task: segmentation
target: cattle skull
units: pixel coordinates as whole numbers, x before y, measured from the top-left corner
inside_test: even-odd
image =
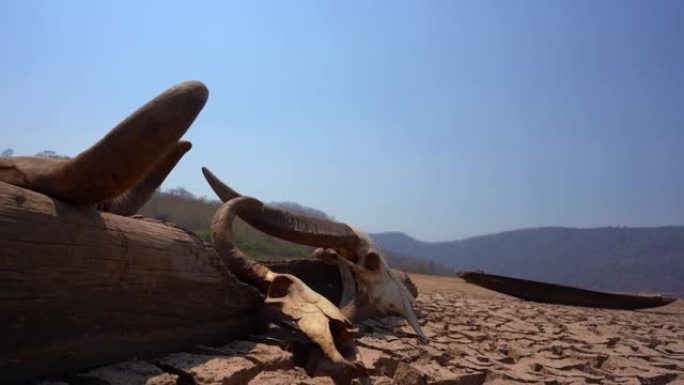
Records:
[[[254,227],[273,236],[294,242],[321,248],[329,252],[316,251],[318,257],[325,255],[338,264],[345,287],[345,294],[341,306],[344,314],[350,319],[354,317],[356,309],[349,296],[353,296],[348,272],[342,271],[343,267],[349,268],[354,274],[359,291],[366,295],[371,305],[380,313],[402,315],[421,338],[425,339],[413,307],[413,297],[401,281],[397,278],[388,265],[380,250],[367,235],[342,223],[295,214],[269,206],[263,205],[260,210],[254,210],[240,214],[241,218]],[[216,194],[224,202],[241,197],[239,193],[227,186],[207,169],[203,168],[204,176]]]
[[[243,281],[256,287],[266,294],[265,303],[279,307],[281,312],[294,320],[300,330],[306,334],[319,345],[324,353],[330,360],[353,370],[363,370],[363,364],[353,363],[342,355],[337,348],[339,346],[349,352],[348,356],[355,358],[356,350],[351,343],[347,329],[351,327],[349,320],[326,298],[317,293],[294,275],[275,273],[263,264],[248,259],[234,242],[233,223],[237,216],[245,216],[256,215],[263,210],[264,204],[251,197],[237,197],[223,204],[214,217],[211,224],[211,234],[215,250],[222,259],[230,271]]]

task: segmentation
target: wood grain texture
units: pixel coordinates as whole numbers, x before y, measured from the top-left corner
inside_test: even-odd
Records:
[[[198,343],[218,343],[247,335],[261,328],[262,297],[255,289],[238,281],[226,268],[213,249],[184,230],[150,220],[128,218],[72,206],[38,193],[0,182],[0,383],[16,382],[45,375],[56,375],[92,365],[178,349]]]

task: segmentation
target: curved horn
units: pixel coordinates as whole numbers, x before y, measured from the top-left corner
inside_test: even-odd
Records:
[[[206,180],[220,200],[223,202],[228,202],[228,201],[238,197],[241,197],[242,195],[231,188],[224,183],[216,176],[206,167],[202,167],[202,171],[204,176]]]
[[[262,202],[250,197],[239,197],[223,204],[216,213],[210,226],[213,245],[217,253],[222,259],[230,271],[240,280],[258,288],[265,294],[270,282],[274,277],[272,272],[265,266],[257,262],[248,259],[242,252],[236,244],[233,228],[233,222],[236,216],[240,216],[243,212],[257,210],[263,206]]]
[[[360,241],[358,236],[354,230],[346,224],[302,215],[263,205],[260,210],[247,210],[239,216],[253,227],[272,236],[293,242],[318,247],[355,249]],[[224,202],[242,196],[226,185],[204,166],[202,170],[207,181],[220,199]]]
[[[187,141],[180,141],[174,145],[169,153],[157,163],[150,173],[146,175],[143,179],[123,194],[112,200],[98,205],[98,210],[124,216],[128,216],[136,214],[145,204],[166,178],[180,160],[192,147],[191,143]]]
[[[221,206],[213,218],[211,225],[211,234],[214,248],[231,272],[241,280],[258,288],[267,295],[265,303],[280,306],[280,311],[293,319],[301,330],[320,346],[325,355],[333,362],[355,369],[363,369],[362,364],[349,362],[337,349],[336,342],[346,345],[352,344],[350,352],[355,355],[356,351],[351,340],[345,337],[351,324],[345,316],[328,300],[307,286],[297,277],[287,274],[274,273],[263,264],[247,259],[236,244],[232,227],[235,217],[263,209],[263,203],[251,197],[239,197],[229,201]],[[334,329],[330,326],[339,326]]]
[[[98,142],[74,158],[64,161],[31,157],[8,158],[0,160],[0,180],[34,190],[78,204],[89,205],[96,204],[113,198],[121,194],[144,177],[181,137],[192,123],[203,107],[208,97],[208,91],[205,85],[197,81],[190,81],[176,85],[158,96],[137,110],[114,128]]]

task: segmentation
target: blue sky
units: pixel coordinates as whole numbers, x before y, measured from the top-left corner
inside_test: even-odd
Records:
[[[46,149],[73,156],[90,145],[133,110],[168,87],[183,80],[197,79],[206,83],[211,93],[206,107],[186,136],[194,145],[164,186],[182,186],[199,195],[213,196],[199,169],[205,164],[240,192],[268,201],[294,201],[325,211],[339,219],[371,232],[399,230],[425,240],[444,240],[516,228],[555,225],[588,227],[609,225],[644,226],[684,223],[684,1],[440,1],[182,2],[0,1],[0,149],[13,148],[16,155],[30,155]]]

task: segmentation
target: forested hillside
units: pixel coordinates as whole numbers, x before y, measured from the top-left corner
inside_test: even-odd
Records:
[[[193,232],[205,240],[210,242],[209,225],[215,213],[220,206],[220,202],[197,197],[182,188],[177,188],[163,192],[157,191],[140,211],[142,215],[177,224],[177,225]],[[312,253],[313,248],[271,237],[249,226],[238,219],[235,227],[236,239],[239,246],[249,256],[256,259],[301,258],[308,257]]]
[[[181,188],[177,188],[162,192],[157,191],[140,212],[141,215],[174,223],[193,232],[205,240],[210,241],[208,226],[214,214],[221,204],[217,201],[200,198]],[[238,219],[236,226],[236,235],[237,241],[242,250],[250,257],[258,259],[309,258],[314,248],[296,244],[269,236],[255,229]],[[405,255],[391,251],[385,251],[388,262],[392,267],[407,271],[428,274],[452,275],[456,272],[452,269],[434,261]],[[321,211],[303,206],[293,202],[275,202],[269,204],[283,209],[315,217],[331,219],[328,215]]]

